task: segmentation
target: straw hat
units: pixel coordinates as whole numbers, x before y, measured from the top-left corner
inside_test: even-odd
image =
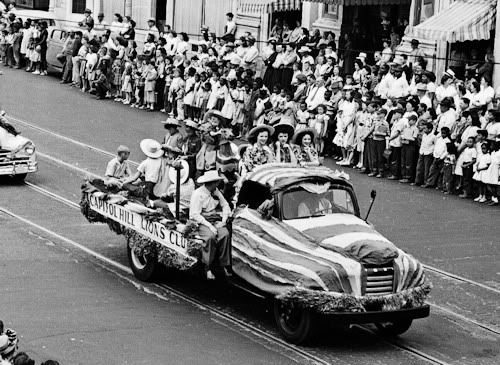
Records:
[[[310,48],[306,46],[302,46],[298,51],[298,53],[310,53],[311,51],[311,49]]]
[[[180,124],[178,120],[174,118],[169,117],[169,118],[165,121],[160,122],[165,126],[173,126],[180,127]]]
[[[140,147],[143,153],[147,156],[154,159],[156,158],[160,158],[164,153],[162,149],[162,145],[158,142],[156,140],[150,139],[145,139],[140,142]]]
[[[267,131],[270,137],[272,136],[274,132],[274,128],[268,125],[263,124],[257,126],[250,130],[250,131],[247,138],[249,142],[254,143],[256,142],[256,139],[259,133],[263,131]]]
[[[199,126],[198,123],[190,119],[186,119],[188,120],[185,120],[185,126],[196,130],[199,130]]]
[[[117,148],[117,152],[118,154],[121,153],[130,153],[130,149],[127,146],[121,145]]]
[[[187,161],[185,160],[179,160],[180,166],[181,167],[180,172],[180,183],[183,184],[189,179],[189,165]],[[175,184],[176,184],[177,180],[177,169],[173,167],[170,167],[168,172],[168,176],[171,182]]]
[[[212,182],[219,181],[223,180],[223,178],[219,176],[218,172],[215,170],[211,170],[204,173],[204,174],[197,179],[197,183],[200,184],[204,184]]]
[[[275,125],[274,126],[274,133],[273,135],[276,139],[280,133],[287,133],[290,139],[294,134],[295,130],[294,126],[289,123],[285,122],[281,122]]]
[[[314,129],[310,128],[305,128],[296,132],[292,139],[292,143],[299,145],[301,144],[303,136],[308,134],[309,135],[310,135],[313,141],[316,135],[316,131]]]

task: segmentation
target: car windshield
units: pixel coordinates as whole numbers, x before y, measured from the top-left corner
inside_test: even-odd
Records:
[[[355,214],[352,196],[350,191],[340,186],[338,186],[305,184],[284,193],[282,206],[283,212],[283,219],[287,220],[323,216],[331,214],[342,213]]]

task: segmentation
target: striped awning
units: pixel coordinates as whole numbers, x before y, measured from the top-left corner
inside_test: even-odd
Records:
[[[350,6],[371,5],[380,5],[403,4],[407,4],[411,3],[411,0],[305,0],[303,1],[312,2],[323,3],[329,5],[339,5]]]
[[[440,40],[451,42],[460,42],[474,40],[485,40],[490,39],[490,31],[495,28],[496,12],[496,6],[497,0],[456,0],[450,7],[431,17],[422,23],[412,28],[409,35],[414,37],[423,39]]]
[[[301,10],[302,0],[240,0],[238,4],[238,11],[246,13],[270,13],[280,11],[284,11]]]

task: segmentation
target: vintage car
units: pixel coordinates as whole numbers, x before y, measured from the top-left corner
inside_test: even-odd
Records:
[[[24,181],[28,173],[32,173],[37,171],[37,163],[35,150],[35,146],[32,141],[18,134],[18,132],[8,122],[5,117],[5,113],[1,111],[0,120],[0,175],[5,175],[13,177],[16,181]]]
[[[232,224],[232,269],[235,276],[227,282],[273,299],[275,320],[281,333],[287,341],[298,344],[305,342],[314,330],[316,321],[326,315],[341,324],[375,323],[385,334],[398,335],[408,330],[414,319],[429,316],[429,306],[424,302],[431,286],[426,282],[422,266],[418,261],[398,248],[362,219],[353,187],[344,174],[322,167],[292,167],[281,164],[269,164],[257,168],[245,177],[238,192]],[[131,213],[137,203],[123,203],[123,197],[110,196],[87,183],[83,189],[82,211],[90,221],[107,221],[113,231],[127,235],[129,263],[135,275],[142,280],[151,280],[159,262],[179,269],[190,269],[196,266],[199,256],[200,243],[189,223],[145,218],[148,213],[143,207],[136,213]]]

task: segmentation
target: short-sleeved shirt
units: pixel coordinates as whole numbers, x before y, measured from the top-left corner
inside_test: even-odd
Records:
[[[399,132],[399,134],[396,138],[392,139],[389,143],[390,146],[395,147],[401,147],[401,134],[407,125],[407,119],[405,118],[401,118],[395,122],[394,123],[391,129],[390,136],[393,137]]]
[[[475,160],[477,157],[477,152],[475,148],[474,147],[468,148],[470,147],[466,147],[462,153],[462,161],[465,162],[472,162],[474,158]]]
[[[500,141],[500,123],[492,123],[494,124],[489,124],[486,128],[486,129],[488,133],[488,139],[491,140]]]
[[[162,159],[160,158],[156,159],[148,158],[141,162],[137,169],[141,174],[144,178],[146,182],[151,182],[156,184],[159,181],[160,171],[162,164]]]
[[[119,162],[117,157],[116,159],[116,157],[109,161],[106,170],[105,176],[108,177],[113,177],[117,179],[122,179],[127,178],[131,176],[131,172],[130,167],[128,161]]]

